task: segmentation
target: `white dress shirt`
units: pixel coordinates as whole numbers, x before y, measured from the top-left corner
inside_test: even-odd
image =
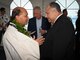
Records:
[[[37,38],[40,37],[41,37],[41,35],[40,31],[42,28],[41,29],[42,23],[42,18],[40,19],[36,19],[36,23],[37,29]]]

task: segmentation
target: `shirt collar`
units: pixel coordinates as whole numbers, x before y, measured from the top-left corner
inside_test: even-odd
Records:
[[[55,24],[56,20],[63,14],[59,14],[61,15],[58,15],[54,22]]]
[[[61,14],[59,15],[58,15],[56,19],[55,19],[53,23],[50,24],[53,25],[62,14]]]
[[[36,18],[36,20],[42,20],[42,17],[39,19]]]

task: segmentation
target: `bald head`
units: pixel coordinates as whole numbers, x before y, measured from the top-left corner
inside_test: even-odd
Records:
[[[15,21],[21,24],[21,25],[25,25],[28,20],[28,14],[25,8],[21,7],[17,7],[13,9],[12,14],[12,20],[17,20]]]
[[[23,9],[25,10],[23,7],[17,7],[13,9],[12,14],[12,20],[15,19],[15,16],[20,14],[21,13]]]

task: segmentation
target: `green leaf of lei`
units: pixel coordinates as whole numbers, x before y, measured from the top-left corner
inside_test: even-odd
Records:
[[[25,30],[27,29],[24,29],[22,25],[16,22],[16,20],[14,20],[11,22],[15,24],[18,31],[30,37],[30,32],[28,31]]]

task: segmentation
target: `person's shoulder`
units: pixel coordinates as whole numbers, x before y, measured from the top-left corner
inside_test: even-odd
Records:
[[[9,35],[12,34],[16,34],[13,32],[17,31],[17,29],[10,25],[9,25],[6,30],[5,33]]]
[[[61,15],[60,18],[65,21],[65,20],[69,20],[67,19],[69,18],[63,15]]]
[[[35,19],[37,18],[34,17],[32,18],[31,19],[30,17],[29,22],[36,21]]]
[[[16,27],[9,25],[7,29],[8,30],[13,31],[17,31]]]
[[[28,20],[31,20],[35,19],[37,18],[33,17]]]
[[[58,18],[58,22],[60,22],[62,24],[66,23],[66,21],[67,23],[69,19],[65,16],[63,15],[62,15]]]
[[[32,17],[34,18],[29,19],[29,24],[32,23],[30,24],[35,23],[36,19],[35,21],[36,18]]]

